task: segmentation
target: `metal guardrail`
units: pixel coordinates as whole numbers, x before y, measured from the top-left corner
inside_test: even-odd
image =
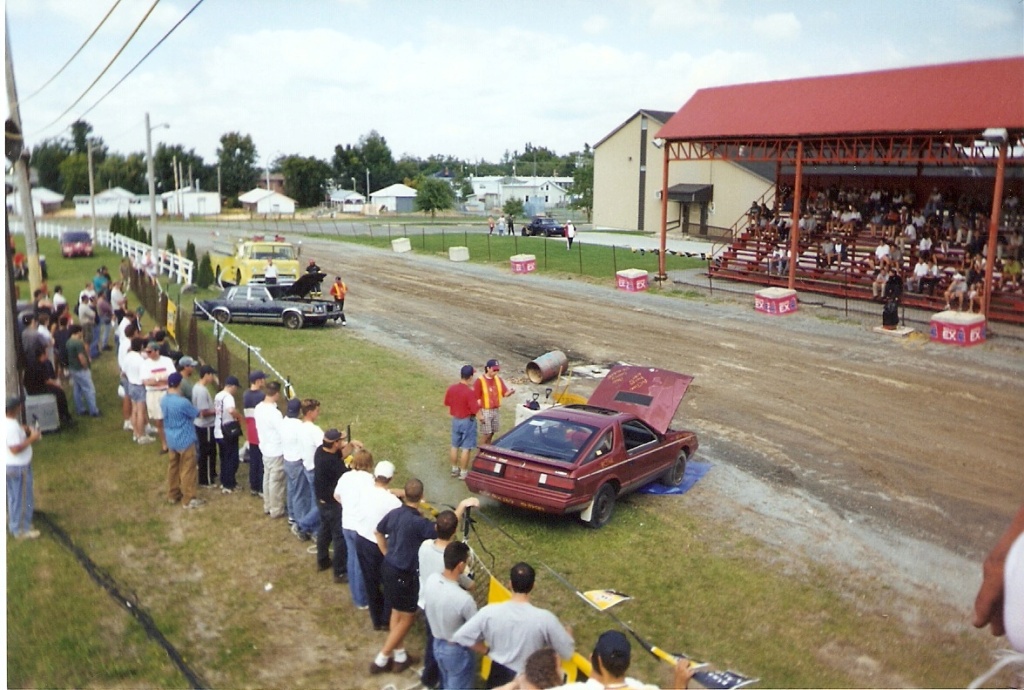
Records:
[[[142,267],[145,263],[146,256],[152,252],[152,246],[123,236],[115,234],[106,229],[97,230],[96,242],[122,256],[130,258],[134,267]],[[195,270],[194,262],[177,254],[164,250],[159,250],[153,259],[158,275],[165,275],[179,284],[191,284]],[[37,222],[36,227],[37,236],[58,239],[68,230],[68,226],[50,222]],[[12,221],[10,225],[12,233],[24,234],[24,227],[22,221]]]

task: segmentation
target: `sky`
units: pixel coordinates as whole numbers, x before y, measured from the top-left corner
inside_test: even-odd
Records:
[[[724,85],[1024,55],[1024,1],[1013,0],[503,0],[205,0],[125,82],[83,116],[197,1],[160,0],[117,60],[80,102],[63,115],[102,71],[153,4],[149,0],[6,0],[6,23],[27,144],[70,134],[69,124],[85,118],[113,152],[145,151],[145,113],[150,113],[154,142],[183,145],[214,162],[221,135],[233,131],[253,136],[260,167],[281,155],[297,154],[330,160],[336,145],[354,144],[373,129],[385,137],[395,157],[449,155],[465,160],[498,162],[506,152],[522,152],[527,142],[566,154],[594,145],[640,109],[677,111],[698,89]],[[115,3],[116,7],[92,40],[54,81],[35,94],[80,47]]]

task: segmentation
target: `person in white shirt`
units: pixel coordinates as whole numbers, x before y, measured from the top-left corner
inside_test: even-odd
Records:
[[[233,376],[226,376],[222,390],[217,393],[214,399],[215,420],[214,425],[214,436],[220,452],[221,463],[220,482],[222,494],[232,494],[237,486],[237,473],[239,461],[238,437],[229,439],[224,436],[223,425],[229,422],[234,421],[244,428],[245,422],[244,416],[236,409],[235,394],[240,384],[238,379]]]
[[[369,613],[375,631],[383,631],[387,629],[391,618],[391,611],[385,600],[382,587],[382,571],[384,556],[381,551],[376,538],[376,528],[382,518],[392,510],[401,506],[403,502],[387,488],[394,476],[395,468],[390,461],[380,461],[374,468],[374,485],[363,491],[357,500],[356,531],[359,537],[356,541],[356,550],[366,590]],[[343,517],[348,511],[348,504],[342,501]]]
[[[300,540],[309,540],[310,535],[298,529],[296,522],[309,511],[309,490],[303,470],[301,455],[301,435],[302,421],[299,417],[302,402],[296,397],[287,402],[285,415],[280,424],[283,454],[283,468],[286,479],[287,507],[288,520],[292,531]]]
[[[281,384],[275,380],[264,385],[265,397],[254,409],[253,415],[263,459],[264,473],[263,482],[264,512],[272,518],[280,518],[286,516],[285,505],[286,482],[283,465],[283,439],[281,433],[281,424],[283,417],[278,407],[278,401],[280,397]]]
[[[161,444],[161,454],[169,453],[164,431],[163,414],[160,402],[167,393],[168,386],[167,381],[169,376],[176,371],[173,360],[160,354],[159,345],[156,341],[150,341],[145,347],[145,355],[139,367],[141,381],[145,388],[145,396],[146,411],[156,430]],[[146,443],[144,439],[139,443]]]
[[[6,480],[8,527],[10,534],[17,539],[34,539],[40,537],[40,532],[32,527],[34,508],[34,491],[31,461],[33,452],[32,445],[42,437],[37,425],[30,427],[21,423],[22,401],[21,396],[11,396],[6,399]]]
[[[923,256],[919,255],[917,264],[915,265],[913,273],[908,281],[910,289],[921,294],[922,290],[922,279],[927,277],[929,273],[929,268]]]
[[[278,274],[277,268],[274,264],[272,259],[268,259],[264,274],[264,280],[267,285],[273,285],[277,284]]]
[[[316,494],[315,481],[315,457],[317,449],[324,444],[324,432],[316,423],[320,413],[320,402],[314,399],[303,399],[300,409],[300,417],[302,421],[298,433],[299,454],[308,494],[308,509],[304,512],[300,512],[296,519],[299,530],[311,536],[317,534],[320,528],[320,513]]]
[[[350,469],[341,476],[335,489],[334,497],[342,505],[342,530],[345,541],[347,554],[347,571],[350,593],[354,605],[359,609],[364,610],[368,608],[368,598],[357,552],[357,545],[360,538],[357,529],[359,523],[360,505],[360,498],[374,486],[374,478],[370,471],[373,467],[372,453],[363,448],[357,448],[351,455]]]
[[[194,424],[196,428],[197,443],[198,485],[209,487],[213,486],[216,474],[217,460],[217,448],[214,436],[214,429],[216,413],[212,397],[208,387],[213,381],[216,371],[211,365],[203,365],[199,371],[200,377],[193,387],[191,397],[192,404],[200,412],[200,416],[195,419]]]

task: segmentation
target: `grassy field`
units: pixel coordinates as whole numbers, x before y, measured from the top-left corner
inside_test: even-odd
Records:
[[[487,512],[526,552],[484,521],[471,544],[500,577],[517,560],[547,563],[582,590],[611,587],[635,596],[615,612],[653,643],[762,678],[761,687],[964,686],[991,650],[982,637],[947,622],[964,616],[932,601],[900,599],[884,583],[799,559],[713,522],[689,508],[687,498],[632,496],[622,500],[610,525],[599,531],[584,530],[572,519],[552,520],[499,508]],[[317,579],[304,547],[282,530],[271,530],[246,492],[229,496],[207,493],[210,505],[192,513],[164,504],[165,462],[153,446],[137,447],[121,429],[114,358],[109,352],[98,361],[95,374],[103,418],[82,420],[74,431],[45,437],[35,450],[36,504],[126,591],[133,592],[164,634],[213,687],[344,687],[344,666],[351,657],[363,669],[366,649],[377,640],[332,586]],[[134,620],[90,580],[76,560],[46,533],[38,542],[7,542],[8,687],[180,687],[185,680]],[[261,346],[268,360],[285,364],[300,394],[323,401],[322,427],[352,425],[355,436],[367,442],[377,459],[391,459],[399,466],[398,484],[414,473],[426,478],[428,499],[440,493],[429,468],[444,472],[449,425],[441,400],[447,382],[422,373],[416,365],[335,328],[299,330],[233,325],[240,336]],[[535,599],[574,626],[579,648],[587,653],[598,633],[614,624],[585,605],[542,569]],[[51,284],[79,285],[102,263],[113,266],[117,258],[100,252],[94,260],[61,261],[54,242],[41,243],[50,260]],[[634,675],[666,683],[665,668],[635,648]],[[322,641],[302,648],[282,638]],[[264,584],[273,582],[274,600],[264,593]]]

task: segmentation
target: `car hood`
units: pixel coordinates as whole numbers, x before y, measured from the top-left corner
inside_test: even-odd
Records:
[[[693,377],[661,369],[634,366],[616,365],[588,398],[588,405],[635,415],[660,434],[665,434]]]
[[[295,282],[288,286],[285,294],[296,297],[303,298],[319,285],[327,278],[326,274],[320,272],[312,274],[306,273],[300,276]]]

